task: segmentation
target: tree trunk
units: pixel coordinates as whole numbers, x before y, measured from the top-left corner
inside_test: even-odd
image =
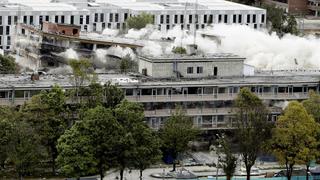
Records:
[[[306,180],[309,180],[309,167],[310,167],[308,163],[306,166]]]
[[[174,159],[173,164],[173,168],[172,172],[175,172],[176,170],[176,161]]]
[[[143,171],[144,170],[140,169],[140,180],[142,180]]]
[[[246,167],[246,180],[250,180],[251,176],[251,167],[247,166]]]
[[[100,180],[103,180],[104,176],[104,172],[102,168],[101,167],[99,171],[101,172],[99,172],[100,176]]]
[[[231,180],[231,176],[227,176],[226,179],[227,180]]]
[[[51,145],[50,149],[51,147],[51,153],[52,167],[52,171],[54,177],[56,175],[55,160],[56,159],[55,146],[54,145]]]
[[[19,180],[23,180],[23,178],[22,174],[19,174]]]
[[[123,177],[124,169],[121,168],[120,171],[120,180],[123,180]]]

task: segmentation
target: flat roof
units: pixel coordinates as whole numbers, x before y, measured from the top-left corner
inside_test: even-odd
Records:
[[[49,0],[8,0],[8,2],[3,2],[1,9],[13,9],[39,11],[89,11],[85,8],[99,8],[103,9],[112,6],[113,8],[126,9],[134,11],[178,11],[183,14],[187,4],[187,11],[194,11],[196,6],[198,11],[230,11],[228,10],[239,11],[245,10],[248,11],[258,11],[265,12],[265,10],[260,8],[250,6],[227,1],[223,0],[197,0],[198,4],[195,6],[195,2],[186,0],[121,0],[97,0],[94,2],[88,2],[84,1],[78,2],[74,0],[63,0],[56,2]],[[87,3],[87,7],[82,6]]]
[[[163,87],[180,87],[213,86],[219,86],[224,87],[236,85],[262,85],[266,86],[277,85],[281,86],[282,85],[319,85],[320,81],[320,70],[315,71],[297,71],[259,72],[254,76],[215,78],[187,79],[158,79],[150,77],[139,77],[121,74],[99,74],[97,75],[99,83],[104,84],[110,81],[114,84],[118,84],[125,88],[135,87],[138,86],[143,88],[154,87],[160,88]],[[31,81],[31,77],[30,73],[25,75],[0,75],[0,90],[11,89],[14,87],[16,90],[23,89],[31,89],[38,90],[51,88],[53,85],[57,84],[65,88],[72,88],[73,84],[70,78],[70,75],[42,75],[38,81]]]
[[[139,58],[148,61],[156,62],[160,61],[158,62],[166,61],[164,62],[180,60],[183,61],[217,61],[221,60],[226,61],[230,60],[231,61],[242,61],[246,59],[244,58],[234,54],[228,53],[210,53],[208,54],[198,54],[194,55],[182,54],[163,54],[160,56],[156,56],[156,57],[149,55],[151,56],[145,55],[140,55]]]

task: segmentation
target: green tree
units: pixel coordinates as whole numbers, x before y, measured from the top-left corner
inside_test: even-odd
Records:
[[[124,94],[123,90],[121,89],[116,85],[111,84],[111,83],[109,80],[104,86],[104,92],[105,100],[104,105],[105,107],[114,109],[124,98],[125,97]]]
[[[297,26],[297,22],[294,16],[292,15],[287,15],[285,19],[285,24],[283,32],[286,33],[295,34],[293,35],[298,35],[299,33]]]
[[[177,47],[174,47],[172,50],[173,53],[178,54],[186,54],[187,53],[185,48],[183,47],[179,47],[181,46]]]
[[[76,96],[78,97],[80,88],[83,86],[86,81],[92,81],[94,77],[94,74],[91,69],[93,65],[92,64],[88,59],[82,59],[78,60],[74,59],[70,59],[69,62],[70,67],[71,65],[72,71],[72,81],[74,84],[76,92]]]
[[[10,135],[12,131],[13,127],[12,119],[14,119],[14,113],[15,115],[14,109],[7,107],[0,107],[0,115],[1,113],[0,120],[0,130],[1,128],[0,135],[0,170],[3,169],[4,171],[5,167],[5,163],[8,158],[8,150],[10,139]]]
[[[141,123],[140,125],[141,127],[136,129],[138,130],[136,137],[135,135],[135,140],[139,142],[136,147],[134,153],[135,151],[134,158],[135,156],[134,164],[133,166],[138,169],[139,169],[140,173],[140,180],[144,179],[143,178],[143,171],[149,167],[151,165],[157,162],[161,158],[160,143],[159,137],[154,133],[152,131],[147,125]]]
[[[13,128],[11,134],[10,132],[10,137],[8,155],[9,162],[11,162],[20,180],[24,178],[23,177],[35,171],[34,169],[40,166],[40,162],[44,155],[44,147],[40,144],[40,140],[35,130],[32,126],[22,119],[23,113],[17,113],[15,118],[10,120],[13,121]]]
[[[12,74],[17,72],[18,70],[18,66],[15,62],[15,60],[12,56],[0,55],[0,74]]]
[[[91,140],[90,137],[83,134],[82,131],[84,129],[82,121],[77,122],[59,138],[57,146],[58,151],[57,162],[63,174],[75,177],[79,180],[81,176],[89,175],[87,174],[93,174],[97,172],[96,169],[97,163],[94,157],[94,149],[91,144]]]
[[[90,109],[86,111],[82,120],[75,125],[75,127],[72,127],[71,135],[65,137],[63,136],[58,147],[61,154],[58,159],[63,168],[67,174],[80,176],[81,175],[88,175],[91,173],[99,173],[101,179],[103,179],[106,170],[113,165],[114,161],[117,151],[116,146],[119,142],[120,137],[121,127],[114,117],[111,110],[105,108],[101,106],[97,106],[96,108]],[[87,158],[82,159],[80,156],[83,149],[92,149],[87,152]],[[68,146],[72,148],[79,153],[69,154],[68,151],[69,151]],[[67,138],[72,138],[76,137],[72,134],[75,134],[79,136],[79,141],[74,141]],[[78,167],[77,162],[85,165],[82,167]],[[78,171],[84,171],[84,173],[80,175]],[[74,163],[69,159],[77,161]],[[86,143],[81,141],[86,140]],[[92,167],[89,167],[90,163]],[[67,147],[66,150],[63,148]],[[78,143],[83,143],[82,145]]]
[[[193,126],[193,122],[191,118],[186,116],[182,109],[181,108],[177,108],[174,114],[172,114],[165,123],[163,129],[160,130],[160,133],[163,145],[173,157],[173,171],[177,170],[176,169],[176,160],[179,154],[184,153],[188,148],[188,143],[193,140],[195,140],[196,137],[199,133],[199,129],[198,129]]]
[[[121,125],[123,129],[121,138],[117,147],[118,152],[116,157],[116,161],[120,171],[120,180],[122,180],[124,171],[126,168],[135,166],[136,157],[139,147],[144,147],[140,144],[140,138],[142,138],[141,134],[145,133],[146,129],[146,125],[144,123],[144,110],[141,104],[129,102],[125,100],[118,105],[116,107],[114,111],[116,118]],[[142,139],[144,141],[146,141]]]
[[[315,120],[319,123],[320,123],[320,95],[314,92],[315,91],[310,91],[309,94],[309,99],[303,101],[302,103],[305,108],[310,115],[312,115]]]
[[[154,22],[154,17],[150,14],[145,13],[141,13],[141,14],[134,16],[128,18],[126,22],[128,26],[129,29],[137,29],[139,30],[143,28],[148,24],[153,24]]]
[[[230,148],[231,143],[229,139],[223,135],[218,141],[219,146],[218,146],[217,150],[219,151],[218,154],[223,154],[219,162],[225,174],[226,174],[227,180],[231,180],[235,172],[237,164],[237,158],[232,154],[231,147]]]
[[[84,103],[86,106],[86,108],[95,108],[95,107],[103,105],[104,97],[104,87],[98,83],[93,82],[87,87],[85,87],[81,88],[80,93],[80,95],[86,97],[86,102]]]
[[[291,15],[288,15],[283,9],[275,7],[275,6],[268,5],[264,5],[261,7],[267,10],[267,22],[271,28],[271,31],[275,31],[277,34],[281,36],[286,33],[290,33],[296,35],[299,33],[297,26],[297,23],[295,17]]]
[[[283,115],[281,115],[276,123],[276,127],[272,130],[272,138],[270,141],[270,148],[273,153],[278,159],[280,163],[286,165],[286,175],[288,180],[291,180],[292,173],[294,165],[298,163],[307,163],[307,167],[311,159],[313,159],[314,149],[317,145],[317,141],[316,137],[318,125],[299,102],[294,101],[289,103],[288,107],[285,110]]]
[[[47,91],[43,91],[39,94],[32,97],[21,109],[23,115],[23,119],[32,124],[40,138],[42,144],[46,146],[48,150],[48,154],[50,155],[52,172],[54,176],[56,173],[56,165],[55,160],[57,157],[57,149],[56,147],[58,138],[66,131],[68,124],[68,120],[65,116],[66,112],[65,108],[65,104],[66,98],[63,91],[60,87],[55,85],[51,90]]]
[[[129,63],[130,59],[126,57],[124,57],[121,59],[120,66],[120,72],[126,74],[128,71],[130,67],[129,68],[130,65],[130,61]]]
[[[266,108],[261,99],[260,99],[247,88],[242,88],[236,100],[236,108],[238,109],[236,115],[237,128],[236,132],[236,136],[239,146],[240,153],[244,162],[247,176],[247,180],[250,180],[250,174],[252,166],[254,165],[258,154],[262,149],[264,145],[267,141],[270,135],[270,126],[267,120],[268,116],[268,112]]]

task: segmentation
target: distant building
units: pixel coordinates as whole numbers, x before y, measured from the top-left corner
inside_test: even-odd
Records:
[[[294,15],[300,16],[307,16],[310,18],[319,18],[320,16],[320,2],[317,0],[263,0],[264,3],[268,4],[272,4],[279,8],[281,8],[285,10],[287,12]]]
[[[81,31],[90,32],[101,32],[106,28],[117,29],[121,30],[126,29],[126,21],[130,16],[134,16],[143,12],[152,14],[154,17],[154,23],[160,31],[165,31],[171,29],[175,26],[179,26],[184,29],[192,30],[197,29],[202,29],[209,25],[221,23],[230,24],[243,24],[258,29],[265,26],[266,22],[266,10],[222,0],[200,0],[196,1],[176,0],[165,1],[161,0],[146,1],[144,0],[51,0],[0,0],[0,48],[6,50],[10,50],[14,36],[13,35],[16,30],[16,24],[21,23],[37,27],[42,26],[43,22],[77,25],[81,27]]]

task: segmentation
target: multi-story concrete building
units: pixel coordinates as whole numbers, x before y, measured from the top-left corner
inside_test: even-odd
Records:
[[[130,101],[142,103],[145,109],[145,116],[148,123],[152,128],[158,129],[163,123],[174,111],[177,105],[181,106],[185,109],[188,116],[192,117],[194,121],[194,125],[206,130],[228,129],[233,128],[235,124],[234,117],[234,101],[241,88],[248,88],[263,100],[269,108],[270,112],[269,121],[275,121],[282,110],[285,101],[296,100],[303,100],[308,98],[308,91],[313,90],[319,94],[320,84],[320,71],[297,71],[299,70],[283,71],[257,72],[254,74],[245,75],[248,70],[238,56],[239,62],[235,66],[233,57],[228,57],[221,55],[220,60],[226,64],[230,63],[228,68],[220,68],[219,63],[214,60],[220,55],[208,56],[213,60],[203,63],[210,63],[213,65],[205,68],[214,70],[217,66],[217,76],[210,76],[202,71],[199,64],[189,64],[186,66],[181,66],[179,70],[186,72],[186,76],[177,78],[167,76],[164,78],[154,76],[114,74],[98,74],[98,82],[104,84],[110,81],[115,84],[118,84],[125,94],[125,98]],[[44,89],[50,89],[55,83],[67,90],[73,88],[73,84],[68,76],[60,75],[48,75],[40,76],[41,79],[32,81],[29,75],[4,75],[0,77],[0,105],[20,105]],[[173,70],[169,68],[162,70],[163,74],[167,74]],[[144,67],[148,73],[151,67]],[[200,57],[194,56],[195,61]],[[72,103],[72,98],[67,102]]]
[[[154,15],[154,23],[160,30],[165,31],[179,25],[181,28],[193,30],[203,28],[209,25],[218,23],[235,24],[244,24],[258,29],[265,26],[266,22],[266,10],[221,0],[196,0],[192,1],[180,0],[163,1],[157,0],[153,1],[135,0],[42,0],[0,0],[0,49],[10,50],[13,39],[12,36],[16,30],[15,26],[18,22],[29,25],[37,26],[41,26],[42,22],[46,21],[55,23],[70,24],[81,26],[81,31],[96,32],[100,32],[106,28],[121,29],[126,29],[126,23],[127,18],[144,12]]]

